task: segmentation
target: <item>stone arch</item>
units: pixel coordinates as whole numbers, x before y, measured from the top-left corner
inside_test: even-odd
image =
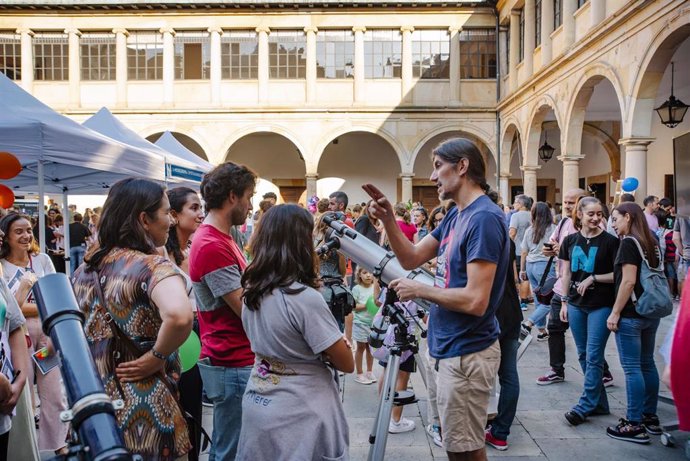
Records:
[[[385,140],[395,152],[400,164],[401,171],[405,171],[405,165],[407,161],[407,156],[406,151],[396,138],[380,126],[371,124],[358,124],[352,126],[338,127],[321,136],[316,146],[315,153],[314,166],[314,170],[308,170],[308,173],[316,173],[318,165],[325,150],[330,143],[335,139],[349,133],[360,132],[364,132],[376,135]]]
[[[154,139],[150,142],[155,142],[165,131],[169,131],[174,135],[179,134],[188,139],[193,143],[191,149],[189,145],[186,145],[187,148],[195,153],[205,160],[212,161],[213,159],[212,150],[202,135],[198,133],[176,127],[169,124],[158,124],[160,125],[150,126],[138,131],[141,136],[149,140]],[[193,147],[195,143],[198,148]],[[186,143],[178,139],[180,141],[184,144]]]
[[[513,116],[505,122],[505,127],[502,132],[501,137],[501,170],[498,174],[505,175],[510,175],[510,168],[513,152],[512,153],[513,142],[516,135],[521,138],[521,132],[518,121]]]
[[[667,67],[676,51],[684,41],[690,37],[690,10],[679,8],[677,12],[677,16],[669,21],[668,25],[660,30],[644,52],[640,61],[639,71],[636,76],[631,89],[629,106],[625,116],[623,130],[623,137],[651,137],[651,132],[655,101],[661,80]]]
[[[619,109],[622,121],[625,110],[625,102],[621,82],[615,70],[606,63],[595,63],[586,69],[576,85],[572,100],[569,102],[565,125],[560,125],[562,129],[561,136],[562,154],[567,155],[579,156],[581,151],[582,134],[585,122],[586,111],[595,87],[603,80],[608,81],[612,86],[619,104]]]
[[[537,103],[532,108],[529,118],[529,124],[527,128],[525,137],[522,140],[523,156],[524,166],[538,166],[538,152],[542,130],[542,124],[550,111],[554,113],[558,127],[562,127],[562,119],[555,101],[553,97],[549,95],[544,95],[538,99]]]
[[[314,159],[313,153],[305,150],[305,146],[298,137],[285,127],[274,125],[265,125],[252,125],[233,131],[231,135],[226,138],[222,145],[223,147],[221,151],[224,159],[227,158],[228,153],[234,144],[241,139],[249,135],[263,133],[271,133],[279,135],[290,141],[298,150],[305,162],[306,172],[315,171],[318,164],[318,158]]]
[[[429,141],[435,137],[444,133],[451,132],[455,132],[460,133],[477,144],[479,148],[485,155],[485,160],[490,154],[495,167],[497,164],[495,150],[492,145],[488,140],[490,137],[486,132],[470,124],[464,124],[460,126],[456,125],[447,125],[435,128],[431,131],[425,134],[416,144],[409,160],[408,167],[411,172],[414,167],[418,156],[420,152]]]

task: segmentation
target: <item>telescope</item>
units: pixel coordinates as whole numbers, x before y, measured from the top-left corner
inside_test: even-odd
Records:
[[[69,454],[58,456],[55,460],[94,461],[130,461],[141,460],[140,456],[130,454],[125,445],[115,417],[115,411],[123,407],[122,401],[112,401],[105,391],[91,354],[83,329],[84,316],[80,310],[68,277],[64,274],[56,273],[40,278],[33,287],[33,291],[40,316],[44,333],[50,337],[57,352],[61,358],[61,370],[70,409],[61,413],[60,418],[63,422],[71,422],[72,428],[78,435],[78,442],[69,444]]]
[[[335,248],[356,263],[359,267],[363,267],[386,285],[391,281],[400,278],[407,278],[415,280],[430,286],[434,286],[434,277],[428,270],[420,268],[412,270],[405,270],[400,264],[394,253],[386,250],[332,216],[326,216],[322,219],[330,228],[326,233],[326,243],[317,252],[323,248],[326,251]],[[415,303],[428,311],[431,305],[429,301],[416,297]]]

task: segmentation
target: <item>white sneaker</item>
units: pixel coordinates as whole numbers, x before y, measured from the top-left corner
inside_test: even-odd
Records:
[[[416,425],[414,421],[402,417],[398,422],[391,420],[389,424],[389,433],[400,433],[409,432],[414,430]]]
[[[369,385],[373,383],[374,382],[369,379],[363,374],[358,374],[354,379],[355,382],[365,385]]]
[[[373,372],[367,372],[366,374],[366,378],[370,380],[372,383],[376,383],[377,381],[377,379]]]
[[[440,433],[440,427],[436,425],[430,424],[426,426],[426,431],[432,439],[436,446],[443,447],[442,441],[442,437]]]

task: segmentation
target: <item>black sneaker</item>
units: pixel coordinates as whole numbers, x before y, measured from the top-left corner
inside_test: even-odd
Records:
[[[549,333],[547,331],[543,331],[537,335],[537,341],[539,342],[548,341],[549,337]]]
[[[644,414],[643,416],[641,424],[644,428],[648,434],[655,435],[662,435],[663,430],[660,424],[659,418],[655,415]]]
[[[573,426],[577,426],[585,422],[585,418],[574,411],[570,411],[566,412],[564,416],[568,423]]]
[[[647,444],[651,441],[645,429],[641,424],[634,423],[621,418],[618,425],[612,427],[608,427],[606,431],[608,436],[615,439],[637,443]]]
[[[531,327],[525,323],[523,323],[525,322],[521,323],[520,334],[520,340],[524,340],[527,336],[531,334]]]

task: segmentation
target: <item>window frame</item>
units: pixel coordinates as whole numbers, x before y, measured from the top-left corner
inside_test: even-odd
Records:
[[[563,0],[554,0],[554,20],[553,29],[555,30],[562,25],[563,21],[563,15],[562,17],[563,7]]]
[[[40,81],[65,82],[69,80],[69,35],[63,32],[45,31],[47,32],[36,32],[32,39],[32,47],[34,66],[34,81]],[[53,65],[57,61],[61,64],[57,67]],[[59,49],[59,54],[54,52]],[[50,49],[50,53],[45,52]],[[42,65],[38,65],[40,61]]]
[[[391,79],[402,78],[402,31],[399,29],[372,29],[364,31],[364,73],[365,79],[380,80],[387,80]],[[385,52],[386,45],[391,45],[391,50],[390,54]],[[386,71],[389,66],[388,62],[390,62],[391,70],[390,75],[386,75]],[[384,33],[390,33],[390,38],[383,39]],[[387,64],[382,64],[385,57]],[[396,46],[399,48],[399,52],[395,51]],[[377,72],[377,70],[382,70],[382,72]],[[380,77],[376,74],[382,74]],[[379,63],[375,64],[378,59]]]
[[[541,31],[542,13],[542,6],[543,0],[535,0],[535,49],[541,45],[542,41]]]
[[[0,71],[9,78],[14,81],[21,80],[21,35],[13,31],[0,31]],[[14,65],[8,65],[8,61],[11,61]],[[11,76],[7,74],[11,70]]]
[[[355,45],[354,34],[351,29],[325,29],[319,30],[316,34],[316,48],[315,52],[316,58],[317,78],[333,80],[336,79],[353,79],[354,75]],[[320,64],[320,59],[323,59],[326,63]],[[340,71],[343,76],[337,76]]]
[[[269,46],[268,52],[269,58],[269,80],[302,80],[306,79],[307,59],[307,38],[304,31],[290,29],[271,31],[268,38]],[[281,53],[280,45],[293,44],[289,49],[285,48]],[[300,45],[302,45],[301,52],[300,54]],[[275,47],[275,51],[271,50]]]
[[[127,71],[128,80],[135,81],[159,81],[163,79],[163,57],[164,51],[163,34],[158,31],[152,30],[134,30],[129,32],[127,39]],[[145,50],[143,66],[139,66],[139,57],[136,53],[141,50]],[[160,53],[154,54],[151,58],[146,58],[146,53],[150,50],[160,50]],[[131,58],[134,58],[136,66],[132,68]],[[149,71],[153,71],[153,78],[148,77]],[[154,40],[144,40],[149,39],[154,38]],[[142,38],[141,42],[138,38]]]
[[[82,33],[79,42],[80,78],[84,81],[112,81],[116,80],[116,34],[111,32],[90,31]],[[101,77],[105,71],[105,77],[94,78],[94,70]],[[102,50],[101,47],[105,47],[106,51],[105,55],[101,54]],[[93,47],[97,47],[98,53],[92,53]],[[85,56],[84,51],[89,49],[89,53]],[[89,63],[85,66],[85,59]],[[92,65],[95,60],[96,66]]]
[[[181,81],[210,80],[211,41],[210,34],[207,30],[176,30],[173,40],[174,70],[174,80]],[[201,78],[185,78],[185,44],[201,44],[201,67],[200,72]],[[208,57],[205,61],[204,57]]]
[[[417,29],[412,32],[411,42],[412,50],[412,63],[413,78],[417,78],[421,80],[450,80],[450,60],[451,38],[448,30],[442,29]],[[424,35],[431,36],[430,32],[436,33],[439,37],[445,35],[445,39],[436,38],[432,39],[430,38],[424,39]],[[437,56],[442,57],[438,63],[425,65],[424,62],[429,61]],[[441,68],[440,76],[433,76],[433,69]],[[439,48],[438,53],[434,53],[434,44]],[[447,49],[445,53],[443,49],[445,45]],[[414,48],[419,47],[419,52]],[[428,51],[423,49],[427,47]]]
[[[259,55],[258,50],[259,45],[258,38],[258,34],[253,30],[240,31],[241,30],[225,31],[221,37],[221,80],[258,80]],[[254,44],[255,53],[245,54],[242,51],[242,44]],[[235,44],[237,48],[237,52],[232,52]],[[233,72],[237,72],[236,76],[233,76]],[[237,64],[233,65],[235,59]]]
[[[478,27],[474,28],[463,28],[458,34],[458,39],[460,43],[459,50],[459,54],[460,78],[470,80],[493,80],[497,78],[497,65],[495,28],[485,28]],[[470,61],[472,61],[472,57],[477,57],[477,63],[470,62],[469,66],[464,64],[466,52],[463,52],[463,43],[470,44],[478,44],[477,49],[469,51]],[[491,39],[477,40],[463,40],[463,37],[471,38],[473,34],[478,37],[485,36]],[[481,48],[481,44],[488,44],[489,51],[493,50],[493,52],[484,52]],[[469,76],[464,71],[469,68]],[[491,72],[493,66],[493,76]],[[476,74],[472,71],[478,71]],[[491,62],[493,58],[493,65]]]

